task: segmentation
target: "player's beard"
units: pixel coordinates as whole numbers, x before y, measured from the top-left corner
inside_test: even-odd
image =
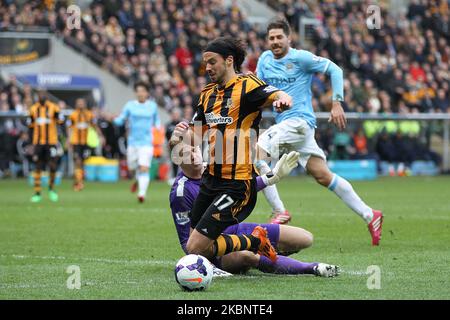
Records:
[[[275,58],[279,59],[283,57],[287,54],[288,48],[287,46],[282,46],[278,45],[276,46],[271,48],[272,53],[274,54]]]
[[[217,84],[222,85],[223,84],[226,72],[225,68],[221,71],[223,72],[214,72],[211,76],[211,73],[209,73],[209,76],[212,82]]]

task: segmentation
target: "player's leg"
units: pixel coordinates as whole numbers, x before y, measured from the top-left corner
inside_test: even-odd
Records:
[[[233,235],[222,234],[212,231],[214,222],[210,220],[209,223],[200,221],[196,228],[190,234],[186,247],[188,253],[202,255],[209,259],[211,259],[216,256],[221,257],[233,252],[242,251],[250,251],[254,253],[258,252],[267,255],[269,260],[273,261],[277,258],[274,249],[272,248],[273,252],[269,252],[270,249],[265,249],[264,247],[271,244],[267,237],[267,233],[261,231],[262,228],[258,226],[251,234]],[[206,229],[208,232],[208,236],[204,235]],[[200,228],[201,233],[197,228]]]
[[[269,238],[272,243],[276,247],[279,254],[278,258],[276,262],[270,260],[263,256],[259,256],[259,262],[257,267],[261,272],[280,274],[310,274],[318,276],[329,277],[337,276],[340,269],[336,266],[323,263],[313,262],[305,262],[288,257],[286,256],[291,254],[296,253],[311,246],[314,238],[310,232],[302,228],[284,225],[268,224],[262,224],[261,226],[267,229]]]
[[[92,152],[92,150],[88,145],[84,145],[83,148],[80,161],[80,169],[81,167],[80,176],[80,182],[81,180],[80,186],[80,190],[84,189],[84,171],[85,173],[84,165],[84,161],[91,156]]]
[[[278,256],[278,260],[274,262],[264,256],[260,256],[259,261],[257,268],[259,270],[266,273],[281,274],[299,275],[300,274],[309,274],[324,277],[334,277],[340,274],[339,267],[335,265],[331,265],[326,263],[314,262],[303,262],[299,260],[284,256]]]
[[[278,256],[276,262],[271,261],[269,258],[249,251],[240,251],[228,254],[222,257],[220,267],[222,270],[235,274],[244,273],[253,268],[257,269],[265,273],[279,274],[300,275],[307,274],[325,277],[333,277],[339,274],[339,266],[324,263],[314,262],[305,262],[285,256]]]
[[[297,227],[284,225],[272,224],[241,223],[240,224],[231,226],[223,232],[227,234],[243,234],[247,233],[255,228],[255,226],[259,225],[267,230],[269,240],[276,249],[279,254],[287,255],[298,252],[311,246],[313,242],[313,235],[307,230]]]
[[[250,269],[254,268],[257,269],[260,261],[261,256],[252,252],[248,251],[241,251],[237,252],[234,252],[226,255],[221,258],[220,264],[220,268],[225,271],[235,274],[245,273]]]
[[[76,191],[80,191],[82,188],[84,172],[83,171],[83,162],[82,153],[83,151],[81,146],[79,145],[75,145],[73,146],[74,158],[74,167],[75,165],[74,172],[74,180],[73,189]]]
[[[48,150],[48,156],[47,161],[48,159],[49,173],[49,199],[54,202],[57,202],[59,198],[57,193],[56,192],[54,187],[58,163],[57,151],[56,146],[50,146]]]
[[[41,180],[41,174],[43,167],[43,163],[41,154],[42,152],[42,147],[38,145],[34,145],[34,152],[33,159],[35,167],[33,174],[34,182],[34,194],[30,200],[34,203],[38,203],[42,200],[41,191],[42,193]]]
[[[220,267],[223,270],[235,274],[239,274],[244,273],[253,268],[257,269],[265,273],[279,274],[300,275],[307,274],[325,277],[334,277],[339,275],[339,267],[337,266],[323,263],[313,262],[303,262],[289,257],[279,256],[276,262],[272,262],[271,260],[264,256],[247,251],[241,251],[239,252],[233,252],[222,257]]]
[[[189,238],[186,244],[186,251],[189,253],[197,253],[203,255],[209,259],[210,259],[214,256],[212,246],[214,240],[200,233],[195,229],[205,213],[211,205],[215,197],[213,190],[209,189],[208,182],[203,179],[201,184],[199,193],[193,204],[192,208],[189,212],[190,226],[191,226]]]
[[[343,178],[331,172],[323,159],[315,156],[311,156],[308,161],[306,167],[309,174],[313,176],[318,183],[332,191],[339,197],[354,211],[363,219],[368,223],[370,222],[373,217],[372,209],[363,202],[356,193],[349,182]]]
[[[315,178],[318,183],[332,191],[350,208],[356,213],[368,224],[372,239],[372,245],[378,245],[381,235],[383,217],[382,213],[369,207],[357,194],[350,183],[345,179],[330,171],[324,159],[315,156],[311,156],[308,161],[306,167],[307,171]]]
[[[211,200],[215,190],[209,187],[207,179],[204,179],[198,196],[190,213],[191,225],[195,229],[190,236],[187,245],[188,252],[204,255],[208,258],[215,256],[223,256],[231,252],[247,250],[260,253],[269,256],[272,260],[276,260],[276,253],[267,236],[267,232],[262,227],[256,227],[251,234],[233,235],[222,234],[225,229],[230,226],[247,218],[253,209],[256,203],[256,187],[253,181],[222,181],[220,188],[224,188],[222,192],[216,192],[217,195]],[[206,210],[203,209],[209,204]]]
[[[277,189],[276,185],[271,185],[273,186],[268,186],[262,190],[263,193],[272,208],[272,212],[274,215],[286,212],[285,206],[280,197]],[[271,168],[267,163],[271,161],[266,158],[261,158],[261,159],[257,161],[256,166],[260,175],[268,174],[271,172]],[[262,154],[265,152],[260,148],[258,148],[258,154]]]
[[[136,178],[137,176],[138,188],[138,199],[141,203],[144,201],[150,180],[149,171],[152,159],[153,153],[153,149],[150,147],[142,147],[138,149],[138,168]]]
[[[260,175],[271,173],[271,169],[268,163],[270,162],[271,156],[274,158],[280,155],[278,149],[282,133],[282,128],[278,125],[274,125],[262,133],[258,141],[257,147],[258,151],[258,161],[255,163]],[[273,218],[271,220],[272,223],[284,224],[289,222],[291,218],[282,201],[279,195],[276,185],[268,186],[264,189],[262,191],[272,209]]]
[[[138,187],[137,177],[138,161],[138,148],[132,146],[128,146],[127,149],[127,166],[129,171],[129,175],[130,177],[134,177],[134,180],[130,188],[130,192],[134,193],[137,191]]]
[[[215,240],[210,238],[206,236],[194,229],[191,233],[189,237],[188,241],[186,245],[186,249],[189,254],[198,254],[203,256],[210,260],[215,256],[214,248],[214,244]]]
[[[283,225],[279,225],[279,238],[277,246],[277,250],[285,255],[288,255],[310,247],[313,243],[313,237],[312,233],[302,228],[298,227]]]
[[[313,273],[316,264],[305,264],[301,262],[296,263],[290,259],[284,259],[287,257],[278,256],[277,261],[273,262],[265,256],[262,256],[249,251],[241,251],[228,254],[222,257],[220,261],[220,268],[228,272],[236,274],[247,272],[249,269],[254,268],[266,273],[291,274],[296,274]],[[244,234],[250,232],[260,224],[252,223],[239,223],[241,224],[230,226],[223,232],[229,235],[233,234],[238,235]],[[261,224],[259,225],[267,230],[269,239],[273,246],[278,247],[280,236],[280,230],[282,226],[275,224]]]

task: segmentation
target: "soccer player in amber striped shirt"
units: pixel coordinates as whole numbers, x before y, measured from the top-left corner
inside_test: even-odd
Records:
[[[88,132],[90,127],[96,130],[97,133],[102,141],[104,140],[101,132],[96,124],[96,120],[94,115],[91,111],[87,109],[87,105],[85,99],[81,98],[78,98],[75,103],[75,109],[69,117],[67,135],[73,150],[75,168],[74,173],[74,182],[73,189],[76,191],[81,191],[84,187],[84,160],[91,155],[91,149],[88,145]]]
[[[49,179],[49,199],[54,202],[58,201],[58,195],[54,189],[54,184],[57,168],[59,154],[58,153],[58,125],[62,124],[62,118],[60,118],[60,110],[58,106],[47,99],[45,92],[41,91],[38,94],[39,100],[30,107],[29,118],[29,125],[32,130],[32,142],[34,149],[33,161],[35,162],[34,179],[34,188],[35,194],[31,197],[31,202],[36,203],[42,201],[41,192],[41,171],[48,166],[50,170]]]
[[[253,151],[257,137],[262,108],[272,106],[281,111],[290,107],[292,103],[291,97],[278,89],[267,85],[255,76],[249,75],[238,75],[246,54],[244,47],[240,40],[222,36],[209,43],[203,54],[203,59],[212,82],[201,93],[198,105],[191,126],[184,122],[176,126],[169,145],[176,151],[176,146],[182,141],[189,141],[196,133],[200,136],[207,134],[208,138],[209,156],[208,165],[203,175],[200,192],[189,215],[192,231],[186,246],[188,253],[200,254],[208,258],[224,255],[234,251],[249,250],[267,256],[273,261],[277,260],[276,253],[267,236],[267,231],[258,225],[251,234],[235,235],[225,235],[221,233],[228,227],[241,222],[249,216],[256,203],[256,187],[254,182]],[[195,145],[200,143],[201,137],[198,142],[187,142]]]

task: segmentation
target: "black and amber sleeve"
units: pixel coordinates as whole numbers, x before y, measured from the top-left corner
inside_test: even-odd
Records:
[[[278,88],[268,85],[262,80],[250,74],[246,82],[246,93],[245,100],[251,105],[256,108],[261,108],[273,102],[276,97],[275,93],[280,91]]]
[[[35,125],[36,117],[36,104],[35,104],[30,107],[30,108],[28,116],[26,120],[27,124],[30,129],[33,129]]]
[[[60,108],[57,104],[53,103],[50,104],[52,105],[54,112],[54,117],[58,125],[63,125],[64,123],[64,116],[61,112]]]

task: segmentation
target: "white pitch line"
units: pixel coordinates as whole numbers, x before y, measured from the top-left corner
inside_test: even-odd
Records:
[[[129,260],[115,259],[103,258],[81,257],[75,257],[53,256],[40,256],[26,255],[13,254],[9,255],[0,255],[1,258],[29,259],[55,260],[69,260],[73,262],[78,261],[91,262],[108,263],[130,265],[174,265],[177,261],[167,260]]]
[[[83,286],[93,287],[96,286],[124,285],[139,286],[146,286],[154,284],[153,280],[148,281],[139,281],[141,282],[135,281],[90,281],[82,282]],[[54,288],[65,288],[63,284],[60,285],[56,284],[39,284],[19,283],[14,284],[0,284],[0,289],[31,289]]]
[[[54,210],[67,212],[68,211],[80,211],[103,212],[129,212],[133,213],[140,212],[146,213],[144,212],[162,212],[166,210],[155,208],[115,208],[93,207],[84,208],[76,207],[72,207],[68,206],[66,207],[54,207]],[[25,207],[26,210],[37,211],[42,211],[45,209],[41,207],[26,206],[28,207]],[[169,212],[169,210],[166,211]]]
[[[22,284],[0,284],[0,289],[36,289],[49,288],[54,286],[48,285],[40,285]]]
[[[357,276],[367,276],[370,275],[365,272],[366,271],[349,270],[345,270],[341,269],[340,272],[341,274],[345,274]]]

